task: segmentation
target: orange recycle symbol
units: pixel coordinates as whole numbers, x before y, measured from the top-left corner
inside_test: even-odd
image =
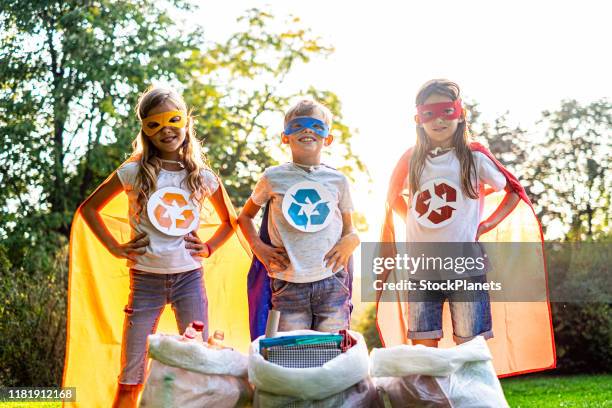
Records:
[[[169,235],[178,236],[187,234],[197,227],[198,219],[198,213],[190,201],[188,193],[180,189],[173,187],[166,187],[155,192],[150,198],[147,206],[148,214],[152,224],[161,232]]]

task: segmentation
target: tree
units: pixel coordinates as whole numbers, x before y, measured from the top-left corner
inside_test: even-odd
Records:
[[[100,172],[108,173],[109,162],[123,159],[122,147],[126,147],[126,133],[134,134],[135,126],[127,120],[137,92],[153,77],[175,78],[180,76],[181,55],[194,49],[198,38],[194,35],[168,35],[176,29],[167,14],[159,7],[134,1],[113,2],[47,1],[43,2],[3,1],[0,19],[3,46],[0,50],[0,112],[5,121],[0,124],[1,144],[0,157],[4,163],[0,180],[0,206],[11,209],[11,225],[4,220],[0,226],[5,235],[15,238],[27,236],[33,244],[38,245],[49,238],[47,233],[52,232],[64,237],[68,236],[71,217],[76,206],[91,189]],[[101,145],[116,142],[114,148],[98,150]],[[187,8],[184,4],[177,2],[175,6]]]
[[[508,123],[508,111],[498,117],[491,123],[482,120],[477,102],[465,102],[467,114],[467,121],[469,125],[469,131],[474,140],[484,144],[498,160],[510,169],[516,174],[522,175],[528,148],[529,141],[526,131],[518,126],[513,128]]]
[[[559,110],[543,112],[539,132],[528,132],[519,127],[511,128],[507,123],[507,114],[497,118],[493,124],[482,122],[476,104],[468,104],[469,117],[473,135],[485,143],[497,158],[519,176],[532,202],[548,236],[561,229],[564,239],[576,240],[597,238],[608,230],[611,180],[609,161],[612,114],[612,104],[604,99],[583,106],[574,100],[563,101]]]
[[[279,85],[296,64],[333,51],[307,30],[299,27],[299,19],[292,18],[280,32],[267,29],[274,17],[265,11],[250,9],[240,20],[244,27],[224,43],[206,43],[201,35],[202,27],[194,27],[188,32],[183,32],[162,7],[135,1],[82,3],[76,2],[5,2],[0,18],[4,34],[0,75],[0,114],[12,120],[0,123],[3,139],[0,157],[11,165],[2,168],[0,203],[11,215],[0,221],[0,231],[12,236],[36,235],[42,224],[61,236],[67,237],[71,217],[78,204],[126,158],[139,127],[131,112],[138,94],[151,82],[162,80],[181,89],[198,117],[196,129],[203,139],[214,169],[222,176],[236,205],[241,205],[248,196],[254,177],[274,162],[271,152],[276,138],[267,127],[272,113],[284,110],[292,96],[279,94]],[[336,126],[343,142],[347,142],[351,133],[336,109]],[[320,91],[320,96],[339,109],[339,99],[331,92]],[[173,5],[183,11],[190,11],[189,3],[177,1]],[[345,157],[354,159],[360,171],[364,167],[349,149]]]
[[[195,70],[184,91],[189,104],[195,107],[198,118],[196,129],[203,138],[206,151],[211,160],[211,166],[219,173],[225,184],[235,206],[240,207],[250,195],[257,177],[268,167],[276,162],[274,157],[280,155],[280,132],[282,128],[282,113],[288,108],[290,101],[299,94],[317,99],[327,105],[335,116],[332,132],[336,135],[335,151],[339,151],[345,165],[340,169],[349,175],[365,171],[365,167],[359,158],[352,152],[349,142],[354,133],[343,121],[340,100],[333,92],[308,88],[295,94],[283,94],[280,89],[284,79],[298,63],[306,63],[314,56],[326,56],[334,50],[331,46],[323,44],[306,29],[299,27],[300,19],[292,16],[281,31],[270,31],[274,17],[267,12],[251,8],[238,20],[243,26],[240,31],[232,36],[225,42],[213,45],[203,52],[193,54],[187,65]]]
[[[611,152],[612,104],[606,99],[583,105],[574,100],[563,101],[560,108],[555,111],[544,111],[541,123],[545,128],[544,141],[534,144],[526,170],[532,186],[531,192],[534,196],[544,224],[556,219],[565,227],[565,237],[570,240],[595,239],[609,228],[610,216],[609,208],[612,183],[609,160]]]

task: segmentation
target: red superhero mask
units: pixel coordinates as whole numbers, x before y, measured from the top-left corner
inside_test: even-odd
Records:
[[[440,117],[446,120],[453,120],[461,117],[463,110],[461,104],[461,99],[457,99],[452,102],[443,102],[430,104],[420,105],[417,106],[417,114],[415,117],[416,122],[420,124],[428,122]]]

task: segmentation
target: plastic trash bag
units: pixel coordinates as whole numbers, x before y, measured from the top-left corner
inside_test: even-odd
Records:
[[[362,335],[353,331],[348,332],[357,340],[357,344],[326,363],[322,367],[300,368],[288,368],[266,361],[260,353],[259,346],[259,341],[263,336],[256,339],[251,345],[248,370],[249,374],[249,381],[255,386],[254,407],[274,407],[364,407],[379,406],[376,391],[369,377],[369,360],[367,347]],[[299,330],[288,332],[279,332],[277,336],[286,336],[308,334],[323,334],[319,332],[308,330]]]
[[[258,390],[255,391],[253,405],[256,408],[288,408],[286,407],[295,408],[336,408],[340,407],[355,408],[383,408],[383,406],[378,404],[378,395],[375,387],[370,378],[367,378],[348,388],[347,389],[320,400],[306,400],[296,397],[280,395]]]
[[[247,357],[236,351],[229,349],[217,350],[211,349],[196,341],[181,341],[181,336],[155,334],[149,336],[149,355],[153,359],[142,396],[140,408],[175,407],[188,408],[215,407],[226,408],[251,406],[252,390],[247,380]]]
[[[442,349],[419,345],[413,346],[403,345],[385,349],[374,349],[371,354],[372,375],[383,400],[388,402],[393,407],[446,407],[450,408],[473,407],[508,407],[501,385],[497,377],[491,360],[492,356],[483,337],[479,336],[470,341],[452,348]]]

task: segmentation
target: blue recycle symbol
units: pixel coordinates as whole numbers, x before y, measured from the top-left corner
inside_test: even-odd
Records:
[[[288,214],[296,225],[302,227],[306,228],[309,222],[312,225],[320,225],[324,223],[330,212],[328,202],[321,202],[321,198],[318,192],[314,189],[300,189],[292,196],[295,201],[290,206],[288,210]],[[303,211],[303,205],[310,207],[310,214],[305,213],[308,211]],[[316,204],[313,210],[312,205]]]

